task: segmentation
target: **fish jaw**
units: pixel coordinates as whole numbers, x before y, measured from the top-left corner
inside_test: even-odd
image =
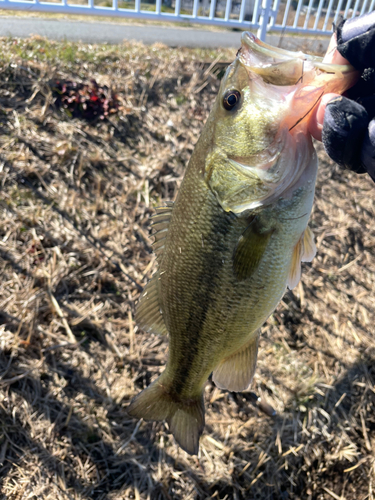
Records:
[[[305,54],[301,51],[295,52],[273,47],[259,40],[251,32],[243,32],[242,37],[242,44],[238,56],[241,62],[247,67],[249,72],[259,74],[265,82],[283,89],[289,102],[289,110],[286,122],[289,129],[293,128],[302,121],[308,122],[308,117],[324,95],[330,93],[342,94],[358,81],[360,74],[351,64],[336,64],[328,62],[326,58]],[[334,53],[330,58],[335,60]]]

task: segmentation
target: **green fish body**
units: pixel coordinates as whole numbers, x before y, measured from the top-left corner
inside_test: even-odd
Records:
[[[342,92],[351,85],[354,73],[350,67],[323,65],[320,59],[270,48],[245,32],[242,38],[242,47],[223,79],[218,97],[191,158],[176,201],[158,209],[153,219],[158,269],[141,296],[136,317],[139,327],[147,331],[169,335],[169,353],[166,368],[159,378],[134,398],[127,411],[131,416],[148,420],[167,420],[170,430],[182,448],[193,455],[198,452],[200,436],[204,427],[203,389],[210,374],[218,387],[232,391],[243,391],[250,385],[255,370],[259,329],[276,307],[288,287],[293,288],[300,279],[301,261],[311,261],[316,251],[311,231],[307,226],[313,203],[317,166],[317,158],[307,127],[307,116],[325,92]]]

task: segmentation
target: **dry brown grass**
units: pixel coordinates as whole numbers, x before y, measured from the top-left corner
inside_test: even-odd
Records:
[[[251,395],[223,392],[209,382],[206,392],[207,421],[199,458],[190,457],[178,448],[162,423],[137,422],[125,415],[129,400],[163,370],[168,340],[137,331],[133,319],[135,304],[156,263],[150,247],[149,218],[155,205],[174,197],[187,162],[219,85],[206,71],[218,53],[126,44],[121,47],[94,47],[52,43],[37,39],[24,41],[1,40],[0,130],[0,499],[106,499],[308,499],[373,500],[375,463],[375,348],[374,335],[375,263],[374,185],[367,178],[338,170],[320,151],[321,163],[312,226],[318,241],[318,256],[311,265],[305,265],[303,279],[296,291],[289,292],[263,329],[258,365],[253,389],[277,409],[277,417],[269,418],[253,406]],[[110,122],[90,123],[70,119],[55,108],[47,82],[53,77],[86,81],[93,77],[116,88],[122,109]],[[234,55],[226,52],[222,58],[229,60]]]

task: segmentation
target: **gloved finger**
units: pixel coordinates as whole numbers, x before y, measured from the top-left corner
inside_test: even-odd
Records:
[[[344,20],[336,27],[337,44],[337,48],[341,55],[346,59],[357,69],[362,71],[368,68],[375,68],[375,10],[365,15],[348,20]]]
[[[326,106],[323,125],[322,136],[322,141],[326,151],[330,158],[340,165],[350,169],[358,173],[365,173],[366,170],[361,160],[361,154],[362,144],[368,128],[369,120],[367,112],[363,106],[347,98],[340,96],[330,101]]]
[[[374,118],[375,118],[375,95],[370,95],[372,96],[362,97],[357,100],[357,101],[360,105],[364,107],[367,112],[368,115],[370,120]]]
[[[349,64],[349,61],[343,57],[337,49],[337,35],[336,30],[332,35],[326,52],[324,56],[323,61],[325,63],[337,64],[341,65],[345,65]]]
[[[375,94],[375,68],[369,68],[364,70],[358,82],[351,88],[346,92],[346,96],[353,100],[357,100],[364,97],[371,96]],[[374,54],[375,52],[375,45],[374,47]]]
[[[327,104],[332,100],[340,97],[340,94],[333,93],[329,93],[324,95],[321,99],[319,103],[315,108],[311,115],[309,122],[309,131],[312,136],[318,141],[322,141],[322,134],[324,119],[325,112]]]
[[[363,143],[361,154],[361,162],[363,166],[368,173],[375,182],[375,118],[369,124]]]

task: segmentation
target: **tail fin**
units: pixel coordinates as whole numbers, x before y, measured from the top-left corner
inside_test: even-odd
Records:
[[[178,444],[187,452],[192,455],[197,454],[199,449],[199,440],[204,428],[204,412],[203,393],[196,398],[192,398],[180,400],[167,392],[159,378],[134,398],[127,409],[127,413],[133,417],[159,421],[166,420]]]

